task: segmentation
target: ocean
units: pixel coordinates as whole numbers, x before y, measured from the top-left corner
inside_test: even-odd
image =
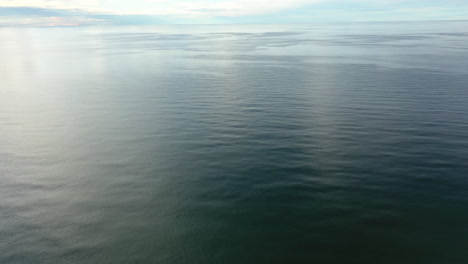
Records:
[[[468,264],[468,21],[445,22],[333,23],[290,25],[196,25],[54,28],[0,28],[0,264],[69,263],[127,264],[132,263],[185,264],[270,264],[274,263],[365,264]]]

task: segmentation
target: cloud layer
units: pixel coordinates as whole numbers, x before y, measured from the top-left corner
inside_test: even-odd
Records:
[[[115,24],[173,24],[196,23],[296,23],[330,21],[357,21],[414,20],[456,20],[468,17],[468,2],[464,0],[321,0],[203,0],[199,1],[179,0],[26,0],[0,0],[0,25],[9,26],[55,26],[59,25],[68,26]]]

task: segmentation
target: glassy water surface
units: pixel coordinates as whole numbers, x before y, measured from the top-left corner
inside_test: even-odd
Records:
[[[119,27],[95,28],[0,28],[0,263],[160,263],[164,264],[225,263],[382,263],[467,264],[468,258],[468,22],[409,23]]]

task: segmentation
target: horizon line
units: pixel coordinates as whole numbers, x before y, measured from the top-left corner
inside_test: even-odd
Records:
[[[296,25],[319,24],[336,24],[351,23],[355,24],[364,23],[407,23],[430,22],[468,22],[468,19],[447,19],[439,20],[390,20],[348,21],[326,21],[304,22],[292,23],[288,22],[268,23],[241,23],[243,22],[235,23],[176,23],[134,24],[113,24],[107,25],[103,24],[97,25],[90,24],[86,25],[69,25],[57,26],[53,25],[49,26],[22,25],[0,25],[1,28],[70,28],[93,27],[131,27],[154,26],[180,26],[203,25],[214,25],[212,26],[221,25]]]

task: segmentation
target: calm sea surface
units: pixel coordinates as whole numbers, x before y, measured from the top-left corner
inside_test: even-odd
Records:
[[[84,263],[233,264],[307,263],[330,264],[468,264],[468,22],[278,25],[180,26],[77,28],[0,28],[0,264],[80,264]]]

